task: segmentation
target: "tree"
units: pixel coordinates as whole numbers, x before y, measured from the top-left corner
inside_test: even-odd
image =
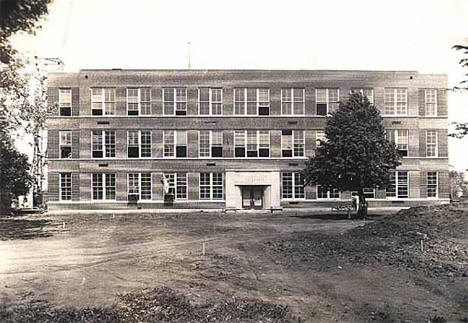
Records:
[[[460,195],[465,197],[468,196],[468,183],[465,179],[464,177],[464,173],[453,170],[449,172],[450,184],[450,195],[452,200],[455,200],[459,199]]]
[[[365,216],[367,212],[367,202],[364,195],[364,188],[386,188],[390,183],[391,173],[399,164],[400,157],[395,145],[386,139],[386,135],[380,114],[376,107],[371,104],[368,99],[359,93],[351,93],[347,102],[341,103],[337,111],[332,113],[327,120],[325,130],[326,140],[320,142],[316,150],[316,154],[307,161],[304,176],[306,185],[319,185],[325,189],[338,189],[342,191],[357,191],[360,201],[359,216]]]
[[[27,156],[17,151],[12,143],[11,137],[10,137],[4,132],[0,132],[1,139],[0,142],[0,181],[1,185],[0,192],[0,215],[10,214],[11,210],[11,203],[14,198],[20,195],[25,195],[28,191],[32,183],[33,178],[29,173],[30,164],[29,165]]]
[[[467,135],[468,135],[468,123],[460,123],[454,122],[455,128],[455,133],[449,134],[449,136],[457,138],[462,138]],[[456,50],[464,51],[463,52],[464,55],[468,55],[468,46],[460,45],[456,45],[452,47]],[[468,90],[468,80],[464,80],[460,82],[461,86],[459,87],[455,87],[454,90]],[[468,68],[468,57],[463,57],[459,62],[459,63],[462,67],[463,68]],[[468,78],[468,73],[464,75]]]

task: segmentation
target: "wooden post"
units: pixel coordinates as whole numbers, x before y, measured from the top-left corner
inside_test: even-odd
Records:
[[[207,243],[203,242],[202,245],[202,255],[205,256],[205,244]]]

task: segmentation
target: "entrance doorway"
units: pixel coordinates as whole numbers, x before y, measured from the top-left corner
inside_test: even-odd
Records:
[[[262,186],[244,186],[240,189],[242,189],[242,207],[245,209],[262,209],[263,207],[263,199],[264,187]]]

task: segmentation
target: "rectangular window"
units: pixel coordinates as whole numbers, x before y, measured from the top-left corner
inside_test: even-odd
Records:
[[[175,142],[176,148],[175,146],[176,157],[178,158],[182,158],[187,157],[187,131],[175,131]]]
[[[223,185],[223,173],[200,173],[200,200],[223,200],[223,190],[224,192]]]
[[[130,201],[147,200],[151,200],[151,173],[128,173],[128,200]]]
[[[390,185],[386,190],[386,196],[392,198],[408,198],[409,191],[408,172],[406,171],[398,171],[396,172],[392,172],[390,176]]]
[[[316,114],[319,115],[325,116],[331,112],[337,110],[339,103],[339,89],[335,88],[324,88],[320,89],[316,89]]]
[[[114,174],[107,174],[100,173],[96,174],[92,174],[92,200],[115,200],[116,188],[116,179],[115,181],[116,175]]]
[[[321,142],[326,142],[326,136],[324,131],[318,130],[316,132],[316,147],[318,147],[323,143]]]
[[[270,90],[267,88],[234,88],[234,115],[270,115]]]
[[[71,88],[60,88],[59,91],[59,115],[62,116],[71,116],[72,102],[72,97]]]
[[[61,173],[60,176],[60,200],[64,201],[68,201],[72,199],[72,178],[71,173]]]
[[[163,88],[163,111],[164,115],[186,115],[187,109],[187,92],[186,88],[179,87],[181,88]]]
[[[234,133],[235,157],[253,157],[251,158],[263,157],[268,158],[270,155],[270,131],[261,131],[251,130],[245,131],[241,130]]]
[[[407,89],[401,88],[385,88],[384,97],[384,115],[407,115]]]
[[[304,115],[304,88],[282,88],[281,91],[281,104],[282,102],[281,110],[282,115]]]
[[[129,116],[134,115],[151,115],[151,108],[150,104],[151,98],[151,92],[150,88],[127,88],[127,113]]]
[[[304,155],[305,140],[304,135],[304,130],[282,130],[281,144],[282,150],[282,157],[303,157]]]
[[[222,88],[199,88],[199,115],[222,115]]]
[[[128,142],[127,150],[127,154],[128,158],[146,158],[151,157],[151,131],[127,131],[127,144]]]
[[[350,91],[354,92],[359,93],[365,97],[367,97],[368,101],[372,104],[374,104],[374,90],[371,88],[354,88]]]
[[[187,199],[187,174],[185,173],[166,173],[164,175],[169,185],[169,194],[174,196],[175,200],[176,199],[182,200]]]
[[[207,158],[214,157],[222,157],[223,139],[223,135],[222,131],[211,131],[205,130],[207,131],[199,131],[199,157],[203,157]]]
[[[60,158],[64,159],[67,158],[72,158],[72,131],[59,131],[59,140]]]
[[[437,130],[427,130],[426,133],[426,156],[429,157],[437,157],[438,155],[438,141]]]
[[[428,172],[427,175],[427,197],[430,198],[437,198],[438,194],[438,179],[437,172]]]
[[[407,130],[395,130],[391,129],[393,130],[387,130],[387,134],[388,140],[394,143],[399,153],[402,157],[408,156],[408,146],[409,134],[408,136],[409,131]]]
[[[223,141],[223,135],[222,131],[211,131],[211,157],[222,157]]]
[[[304,190],[304,184],[303,175],[298,172],[281,172],[282,194],[282,199],[304,199],[305,195]]]
[[[115,115],[115,88],[92,88],[91,91],[92,92],[91,99],[91,103],[92,115]]]
[[[339,199],[340,197],[340,193],[338,189],[325,189],[321,186],[317,186],[317,198],[320,199]]]
[[[92,131],[92,158],[111,158],[115,157],[115,145],[116,147],[115,138],[115,131],[104,131],[98,130],[100,131]]]
[[[183,158],[187,157],[187,131],[177,131],[167,130],[163,132],[163,136],[164,156],[169,158],[172,157]]]
[[[435,89],[425,89],[425,115],[428,116],[437,116],[437,90]]]

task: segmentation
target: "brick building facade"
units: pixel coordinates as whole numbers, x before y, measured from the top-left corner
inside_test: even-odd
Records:
[[[387,71],[225,70],[82,70],[77,73],[56,73],[49,76],[48,90],[49,104],[57,107],[56,112],[48,118],[48,206],[50,210],[81,209],[170,208],[211,208],[230,209],[253,208],[267,209],[325,206],[338,200],[350,199],[351,192],[326,191],[318,187],[303,187],[300,172],[307,157],[314,154],[318,139],[322,137],[327,114],[337,108],[338,102],[346,100],[351,90],[361,91],[381,110],[389,139],[395,142],[403,157],[402,162],[394,174],[392,187],[386,190],[367,190],[370,206],[415,205],[446,202],[449,197],[446,76],[408,71],[392,72]]]

